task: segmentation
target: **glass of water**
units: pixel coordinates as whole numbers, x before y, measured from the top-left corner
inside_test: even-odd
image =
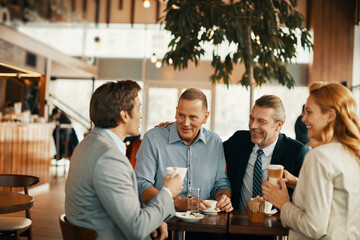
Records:
[[[188,190],[188,205],[187,210],[196,213],[194,212],[199,212],[200,206],[200,188],[190,187]]]

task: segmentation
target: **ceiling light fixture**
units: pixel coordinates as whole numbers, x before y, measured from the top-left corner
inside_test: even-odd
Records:
[[[150,1],[148,0],[143,0],[143,5],[145,8],[149,8],[150,6]]]
[[[154,52],[151,58],[151,62],[154,63],[158,60],[157,59],[155,54]]]
[[[160,60],[157,60],[155,64],[156,69],[157,68],[161,68],[162,64]]]
[[[16,73],[0,73],[0,77],[14,77],[19,79],[23,77],[39,77],[39,76],[27,73],[20,73],[22,74]]]
[[[15,65],[8,64],[1,62],[0,61],[0,65],[6,67],[20,72],[22,78],[23,77],[40,77],[41,75],[41,73],[36,72],[26,69],[19,67],[13,66]],[[18,74],[13,72],[9,73],[3,72],[1,74],[0,72],[0,76],[9,77],[17,77],[18,75]]]
[[[174,4],[172,6],[173,9],[180,9],[180,7]]]
[[[100,44],[101,40],[100,42],[100,37],[99,36],[95,36],[94,40],[95,44],[95,49],[98,50],[99,50],[101,46]]]

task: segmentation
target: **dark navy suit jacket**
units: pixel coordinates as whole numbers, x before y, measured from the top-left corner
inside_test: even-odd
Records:
[[[241,188],[243,183],[243,179],[250,155],[254,145],[251,141],[250,131],[237,131],[228,140],[223,143],[225,156],[227,164],[227,172],[232,188],[232,204],[235,209],[239,207]],[[298,141],[290,138],[284,134],[280,134],[272,155],[271,164],[278,164],[283,165],[285,170],[289,171],[292,175],[298,176],[305,156],[308,151],[307,147]],[[293,190],[288,188],[290,197],[292,197]]]

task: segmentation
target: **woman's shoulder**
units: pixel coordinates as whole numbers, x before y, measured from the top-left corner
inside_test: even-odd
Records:
[[[341,149],[343,149],[343,145],[338,141],[331,141],[331,142],[324,144],[323,144],[319,146],[314,148],[314,150],[325,151],[333,150],[338,151]]]
[[[309,151],[308,155],[321,155],[330,156],[334,154],[336,155],[338,154],[342,154],[344,153],[344,149],[341,143],[339,142],[334,142],[327,143],[316,147]]]
[[[313,161],[314,162],[323,162],[323,163],[328,165],[332,163],[336,165],[340,164],[338,163],[343,163],[349,160],[352,162],[354,158],[354,156],[348,151],[347,151],[341,143],[337,141],[332,141],[332,142],[318,146],[313,149],[309,152],[307,157]]]

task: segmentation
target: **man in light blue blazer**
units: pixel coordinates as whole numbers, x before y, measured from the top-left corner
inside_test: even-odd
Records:
[[[98,234],[98,239],[110,240],[129,239],[149,239],[151,233],[159,235],[161,240],[167,237],[167,226],[164,222],[174,215],[175,211],[172,199],[182,191],[182,182],[179,175],[174,177],[166,176],[161,191],[143,208],[138,197],[138,191],[135,173],[125,155],[125,146],[123,142],[124,138],[129,135],[138,135],[141,117],[138,93],[141,89],[137,83],[130,80],[125,81],[109,82],[101,86],[93,93],[90,103],[90,118],[96,126],[87,137],[78,145],[73,154],[65,190],[66,194],[65,211],[68,221],[75,225],[95,230]],[[160,234],[152,231],[160,226]]]

